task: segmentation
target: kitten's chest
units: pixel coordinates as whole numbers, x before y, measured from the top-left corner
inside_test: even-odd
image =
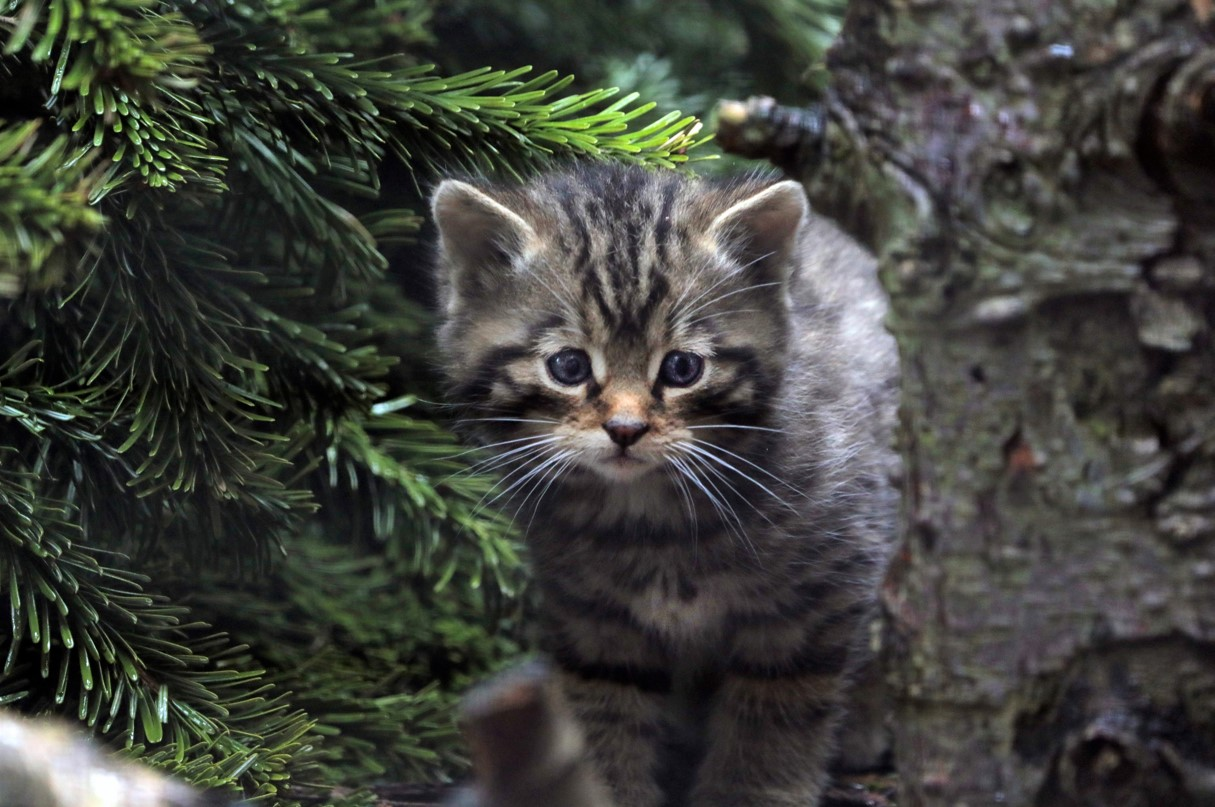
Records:
[[[712,578],[704,579],[682,571],[658,571],[648,585],[630,595],[625,604],[641,625],[670,641],[681,644],[702,644],[720,637],[732,597],[725,580]]]

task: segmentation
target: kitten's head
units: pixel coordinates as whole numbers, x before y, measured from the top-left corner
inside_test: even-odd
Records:
[[[601,167],[548,175],[524,186],[483,186],[448,179],[439,186],[432,201],[440,236],[439,287],[443,317],[439,338],[455,400],[470,408],[466,422],[479,442],[496,445],[505,469],[516,463],[551,474],[589,472],[602,480],[633,481],[665,467],[711,468],[721,450],[738,451],[764,428],[772,395],[781,383],[787,351],[788,287],[798,260],[798,233],[808,206],[797,183],[748,180],[714,184],[636,168]]]

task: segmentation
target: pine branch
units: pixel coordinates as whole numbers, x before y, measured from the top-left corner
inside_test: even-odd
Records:
[[[373,4],[361,0],[303,0],[283,22],[298,29],[311,50],[318,52],[358,52],[363,55],[405,57],[401,55],[436,41],[428,26],[433,15],[431,4],[425,0],[379,0]]]
[[[453,722],[454,691],[464,689],[473,677],[518,652],[509,638],[493,634],[487,625],[470,624],[464,615],[474,608],[463,588],[453,587],[443,596],[432,595],[417,576],[404,576],[399,565],[385,562],[383,558],[313,536],[297,541],[269,585],[222,585],[199,592],[195,598],[235,636],[258,639],[259,662],[272,671],[276,682],[295,692],[295,702],[320,718],[315,729],[324,739],[314,760],[329,780],[358,781],[387,776],[430,782],[463,768],[466,762]]]
[[[183,624],[186,610],[143,592],[144,577],[98,561],[98,554],[79,545],[80,528],[70,505],[46,493],[47,480],[38,474],[7,469],[19,464],[10,448],[0,471],[0,588],[10,601],[10,633],[0,644],[5,653],[0,703],[25,702],[37,710],[51,707],[72,712],[91,727],[122,741],[137,755],[146,755],[145,742],[162,746],[149,760],[163,764],[191,755],[194,764],[177,768],[176,773],[201,786],[238,785],[249,796],[272,794],[290,755],[299,749],[311,725],[299,711],[293,712],[262,680],[261,671],[225,669],[243,653],[220,636],[198,636],[207,626]]]
[[[0,299],[16,296],[28,286],[36,289],[52,285],[63,279],[68,267],[81,257],[70,247],[85,242],[103,226],[103,215],[87,202],[99,177],[94,169],[96,153],[72,151],[65,136],[43,143],[39,137],[40,122],[32,121],[21,125],[0,126]]]
[[[388,542],[391,555],[403,559],[402,573],[435,581],[439,588],[459,573],[474,590],[482,590],[490,598],[519,588],[519,562],[511,520],[484,506],[499,482],[491,475],[474,472],[478,454],[459,448],[453,438],[430,421],[410,418],[400,411],[413,403],[409,398],[376,404],[367,420],[344,422],[323,469],[329,475],[330,491],[321,495],[358,496],[362,507],[333,507],[333,511],[370,514],[370,523],[350,525],[371,541]]]

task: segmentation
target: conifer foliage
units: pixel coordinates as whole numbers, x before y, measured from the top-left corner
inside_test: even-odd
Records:
[[[421,265],[390,274],[384,247],[414,237],[422,222],[417,206],[389,210],[375,201],[386,160],[426,187],[440,170],[522,173],[557,157],[601,157],[671,165],[697,143],[697,122],[671,115],[629,131],[648,106],[605,90],[567,95],[564,76],[487,68],[449,77],[404,58],[368,62],[336,49],[407,49],[428,41],[426,0],[327,3],[302,0],[0,0],[0,594],[10,607],[0,638],[0,703],[31,713],[54,713],[80,720],[121,748],[200,785],[228,788],[260,804],[292,804],[332,784],[379,776],[433,778],[460,764],[449,708],[453,691],[512,649],[509,638],[490,629],[491,615],[510,615],[520,571],[508,518],[494,513],[495,481],[435,423],[426,379],[426,315],[392,277],[424,275]]]

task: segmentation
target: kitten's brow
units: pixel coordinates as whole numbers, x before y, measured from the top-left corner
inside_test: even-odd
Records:
[[[759,313],[765,313],[758,309],[726,309],[728,310],[711,312],[689,321],[685,325],[689,327],[693,326],[716,317],[721,317],[734,314]]]
[[[684,313],[683,316],[688,317],[720,301],[730,297],[750,291],[763,288],[783,285],[782,283],[774,281],[764,283],[754,284],[730,291],[720,295]]]
[[[724,283],[735,278],[747,269],[770,256],[774,253],[767,253],[745,264],[734,272],[725,273],[716,281],[687,303],[688,307],[695,305],[714,290]],[[678,317],[687,317],[729,295],[724,295],[688,311],[679,310]],[[738,290],[739,292],[762,287],[766,285],[783,285],[778,282],[767,284],[758,284]],[[679,300],[675,305],[678,306]]]

